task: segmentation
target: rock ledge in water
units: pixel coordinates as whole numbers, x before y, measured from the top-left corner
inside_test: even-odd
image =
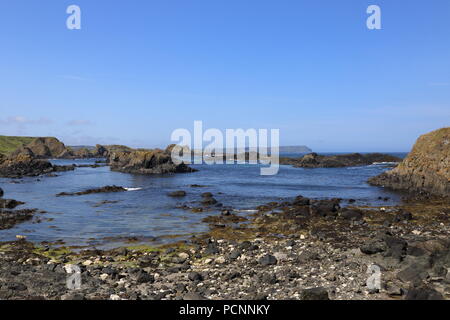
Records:
[[[84,191],[72,193],[63,192],[56,195],[57,197],[66,196],[78,196],[90,194],[103,193],[123,192],[127,191],[128,190],[124,188],[119,186],[105,186],[105,187],[94,189],[89,189]]]
[[[385,154],[378,153],[362,154],[358,153],[328,156],[311,153],[299,158],[280,158],[280,164],[289,165],[299,168],[334,168],[356,166],[361,166],[370,165],[376,163],[394,163],[402,161],[397,157]]]

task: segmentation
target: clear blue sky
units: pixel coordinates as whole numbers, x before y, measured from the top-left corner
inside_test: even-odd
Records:
[[[194,120],[202,120],[207,128],[280,128],[282,145],[306,144],[317,151],[408,151],[418,135],[450,124],[450,1],[446,0],[370,0],[306,0],[130,0],[126,1],[84,0],[49,0],[43,1],[1,0],[0,7],[0,134],[11,135],[56,136],[68,144],[119,143],[144,147],[163,146],[169,143],[171,131],[177,128],[192,128]],[[82,12],[82,30],[72,32],[66,28],[66,7],[72,4],[80,5]],[[382,8],[382,30],[371,31],[366,28],[366,7],[375,3]]]

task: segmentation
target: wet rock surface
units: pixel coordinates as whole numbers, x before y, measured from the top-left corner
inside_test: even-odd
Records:
[[[86,250],[77,253],[53,244],[34,245],[23,240],[0,244],[0,299],[101,299],[120,300],[137,299],[150,300],[173,299],[195,300],[206,299],[297,299],[301,300],[352,299],[446,299],[450,297],[450,276],[449,203],[409,204],[403,207],[377,208],[342,208],[338,200],[316,200],[299,197],[294,200],[260,206],[256,212],[242,221],[230,218],[234,214],[215,216],[209,232],[192,236],[189,240],[160,247],[140,245],[108,251]],[[69,290],[66,286],[67,273],[64,268],[69,264],[77,265],[81,270],[82,284],[80,290]],[[374,290],[366,284],[371,273],[366,273],[371,265],[377,265],[381,272],[381,287]],[[412,219],[393,219],[402,212],[411,212]],[[349,216],[344,212],[359,212]]]
[[[11,210],[24,204],[24,202],[19,201],[12,199],[6,199],[0,198],[0,230],[9,229],[15,226],[15,225],[32,219],[37,210],[33,209]]]
[[[71,193],[69,192],[63,192],[56,195],[57,197],[68,196],[79,196],[91,194],[104,193],[125,192],[128,190],[124,188],[119,186],[105,186],[100,188],[94,189],[89,189],[84,191]]]
[[[168,196],[171,197],[184,197],[188,194],[185,191],[181,190],[177,191],[176,191],[168,193]]]
[[[326,156],[315,153],[311,153],[299,158],[280,158],[280,164],[289,165],[300,168],[332,168],[356,166],[361,166],[370,165],[374,163],[380,163],[401,162],[403,159],[390,155],[377,153],[365,154],[356,153],[350,154]]]

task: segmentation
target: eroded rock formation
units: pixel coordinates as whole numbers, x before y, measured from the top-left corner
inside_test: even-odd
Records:
[[[450,127],[437,130],[421,136],[417,141],[412,150],[405,160],[396,168],[371,179],[368,181],[373,185],[382,186],[397,190],[405,190],[414,193],[450,197]]]
[[[147,174],[183,173],[197,171],[189,167],[183,163],[177,165],[172,161],[170,152],[164,150],[156,149],[154,150],[141,150],[114,152],[109,156],[109,163],[111,170],[128,173]]]

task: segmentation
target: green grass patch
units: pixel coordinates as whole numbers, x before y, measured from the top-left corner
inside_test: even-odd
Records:
[[[32,142],[35,138],[31,137],[6,136],[1,136],[0,134],[0,154],[2,154],[6,155],[13,152],[14,151],[19,148]]]

